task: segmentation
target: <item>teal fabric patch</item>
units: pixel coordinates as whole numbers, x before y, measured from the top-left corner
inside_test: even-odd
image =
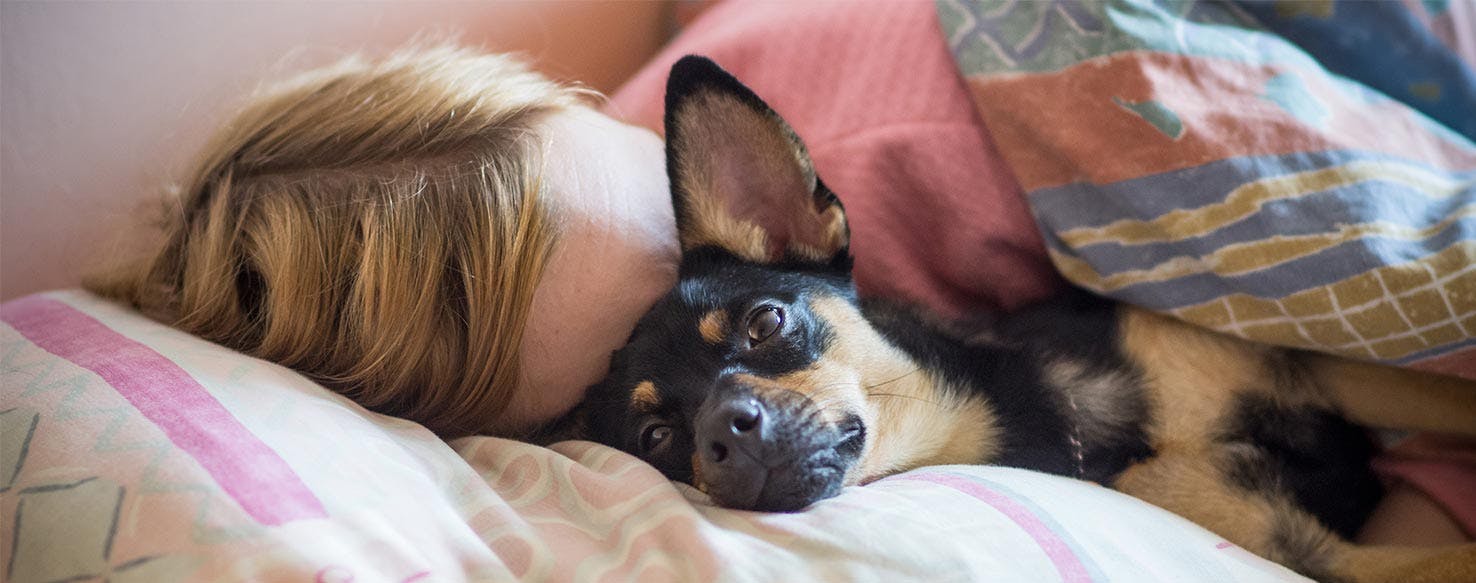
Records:
[[[938,6],[941,25],[963,73],[968,76],[1013,72],[1055,72],[1096,57],[1134,51],[1155,51],[1174,54],[1215,57],[1249,64],[1284,63],[1313,68],[1317,64],[1288,43],[1262,42],[1260,23],[1255,18],[1233,6],[1215,2],[1156,2],[1152,0],[1107,0],[1102,2],[987,0],[940,0]]]
[[[1266,85],[1262,97],[1276,104],[1303,123],[1319,129],[1325,129],[1325,123],[1330,115],[1329,111],[1315,96],[1308,92],[1302,79],[1295,74],[1283,73],[1269,80]]]
[[[1181,119],[1169,108],[1157,100],[1148,100],[1140,102],[1130,102],[1114,96],[1112,100],[1119,106],[1139,116],[1165,135],[1176,140],[1184,134],[1184,127]]]

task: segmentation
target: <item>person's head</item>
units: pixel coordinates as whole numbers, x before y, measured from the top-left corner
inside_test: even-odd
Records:
[[[94,291],[127,301],[183,330],[300,371],[371,409],[415,420],[444,435],[516,432],[563,412],[603,373],[611,351],[619,346],[640,314],[673,281],[677,253],[659,138],[589,110],[589,92],[555,84],[508,57],[439,48],[402,52],[376,63],[353,58],[263,91],[217,133],[167,207],[162,240],[142,265],[128,265],[88,281]]]

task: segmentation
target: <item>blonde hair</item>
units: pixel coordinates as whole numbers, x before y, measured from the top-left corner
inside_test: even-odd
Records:
[[[88,281],[90,290],[129,302],[171,325],[254,356],[294,368],[372,410],[409,418],[446,437],[483,431],[506,406],[518,382],[518,349],[533,292],[554,241],[553,221],[542,198],[539,121],[546,114],[580,104],[588,92],[557,85],[510,58],[448,48],[402,52],[374,64],[355,58],[299,77],[257,96],[215,136],[164,217],[162,242],[141,266],[127,267]]]

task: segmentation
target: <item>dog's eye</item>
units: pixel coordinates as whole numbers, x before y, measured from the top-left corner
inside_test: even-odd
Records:
[[[753,313],[749,320],[748,327],[748,334],[751,344],[758,344],[766,340],[781,329],[784,320],[782,310],[773,306],[763,306]]]
[[[670,426],[661,424],[651,424],[643,432],[640,440],[640,444],[643,451],[649,453],[659,448],[669,441],[672,434],[672,429]]]

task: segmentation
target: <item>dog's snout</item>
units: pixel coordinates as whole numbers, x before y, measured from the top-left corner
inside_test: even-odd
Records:
[[[707,398],[693,424],[696,452],[694,473],[700,474],[701,486],[719,504],[734,508],[771,511],[795,511],[838,492],[844,479],[845,469],[859,449],[860,439],[859,421],[842,426],[826,422],[810,402],[798,393],[773,392],[762,393],[736,383],[727,385]]]

